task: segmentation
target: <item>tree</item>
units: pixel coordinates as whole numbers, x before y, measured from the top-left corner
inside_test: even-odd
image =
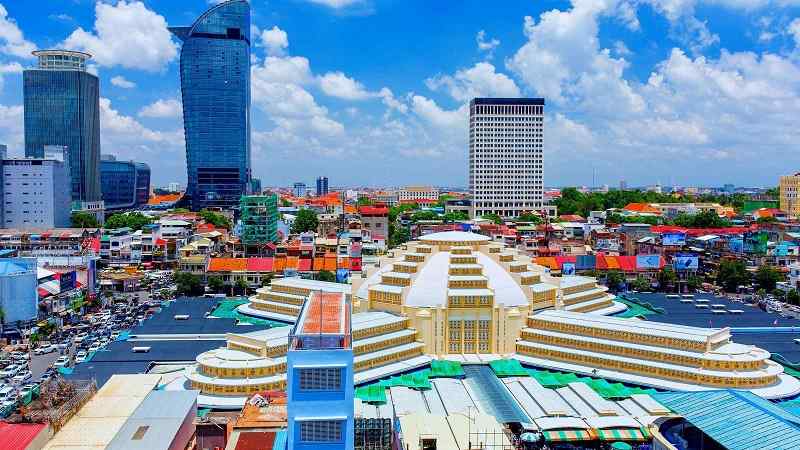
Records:
[[[269,286],[272,280],[273,275],[270,273],[263,273],[261,277],[261,286],[264,287]]]
[[[677,280],[677,276],[674,270],[670,266],[665,266],[658,274],[658,279],[659,285],[662,290],[665,290],[668,286],[672,286]]]
[[[540,224],[544,221],[539,215],[533,213],[527,212],[519,215],[516,219],[517,222],[527,222],[532,223],[536,225]]]
[[[200,218],[216,227],[223,228],[230,230],[232,227],[231,221],[225,216],[221,214],[212,211],[206,210],[201,210],[198,214]]]
[[[178,295],[193,296],[202,295],[203,289],[201,281],[199,277],[193,274],[186,272],[179,272],[175,274],[175,281]]]
[[[451,200],[455,198],[451,195],[445,194],[441,194],[443,195],[440,195],[437,202],[437,206],[443,208],[446,204],[448,200]]]
[[[301,209],[298,213],[291,227],[291,233],[297,234],[309,231],[316,232],[319,222],[316,212],[310,209]]]
[[[739,260],[724,259],[720,262],[716,279],[717,284],[723,288],[727,292],[737,292],[739,286],[748,284],[750,281],[750,276],[743,261]]]
[[[792,305],[800,305],[800,294],[797,289],[791,289],[786,295],[786,302],[787,302]]]
[[[414,213],[411,217],[412,222],[427,221],[435,220],[439,219],[439,215],[432,211],[420,211]]]
[[[640,275],[632,282],[631,286],[634,290],[642,292],[643,291],[647,291],[651,289],[650,281],[642,275]]]
[[[318,281],[335,282],[336,282],[336,275],[331,272],[326,270],[322,270],[318,272],[317,279]]]
[[[486,214],[481,217],[484,219],[489,220],[495,224],[499,225],[503,223],[503,219],[497,214],[491,213],[490,214]]]
[[[405,227],[401,226],[396,226],[390,223],[390,232],[388,245],[390,248],[394,248],[410,240],[410,234],[409,230]]]
[[[414,203],[415,204],[403,204],[394,206],[389,209],[389,213],[388,217],[390,223],[394,223],[400,215],[405,212],[412,211],[420,209],[419,208],[418,204]]]
[[[611,271],[606,274],[606,286],[613,291],[618,290],[625,281],[624,275],[618,271]]]
[[[370,198],[366,197],[359,197],[357,201],[357,206],[368,206],[373,204],[373,202]]]
[[[760,266],[755,275],[755,281],[758,286],[768,292],[772,292],[775,289],[777,282],[782,281],[783,277],[779,271],[770,266],[764,265]]]
[[[224,288],[224,283],[221,277],[217,276],[210,276],[207,281],[207,285],[209,289],[215,292],[219,292]]]
[[[149,217],[139,212],[134,212],[130,213],[119,213],[111,215],[105,222],[104,228],[108,229],[129,228],[133,230],[141,230],[146,225],[152,223],[152,219]]]
[[[689,291],[695,291],[699,288],[701,287],[703,280],[699,276],[692,274],[687,277],[687,279],[686,284]]]
[[[236,290],[240,291],[245,297],[247,294],[247,290],[249,286],[248,283],[242,278],[238,278],[240,279],[237,279],[234,286]]]
[[[71,226],[74,228],[99,228],[100,225],[96,218],[91,214],[84,212],[76,212],[71,215]]]
[[[455,222],[468,220],[469,218],[467,213],[463,211],[453,211],[447,213],[442,217],[445,223],[451,223]]]
[[[281,198],[280,201],[280,206],[285,207],[290,207],[292,206],[292,202],[284,198]]]

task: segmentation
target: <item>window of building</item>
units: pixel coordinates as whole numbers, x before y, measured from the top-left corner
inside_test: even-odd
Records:
[[[300,441],[305,443],[312,442],[342,442],[342,421],[334,420],[321,420],[319,421],[306,421],[300,422]]]
[[[297,369],[297,373],[299,381],[299,389],[302,391],[333,391],[341,389],[342,381],[342,368],[306,368],[304,369]]]

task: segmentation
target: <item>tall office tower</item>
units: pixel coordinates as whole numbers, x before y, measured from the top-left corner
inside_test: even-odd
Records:
[[[231,207],[237,205],[241,196],[249,191],[251,175],[250,70],[250,6],[247,0],[228,0],[210,8],[189,27],[171,27],[170,31],[183,42],[180,60],[180,70],[187,162],[187,195],[193,211],[209,207]]]
[[[150,169],[147,164],[130,161],[117,161],[113,155],[103,155],[101,162],[101,182],[104,202],[106,210],[134,209],[145,205],[149,201],[150,181]]]
[[[301,182],[295,182],[292,187],[292,192],[294,197],[305,197],[307,192],[307,187],[305,183]]]
[[[316,195],[319,196],[325,195],[329,193],[328,177],[321,176],[316,179]]]
[[[295,450],[348,450],[354,448],[354,383],[351,320],[351,304],[348,296],[342,293],[313,292],[304,303],[297,321],[290,332],[286,362],[287,370],[287,387],[288,449]]]
[[[56,146],[67,147],[71,177],[71,196],[73,201],[98,202],[102,199],[100,183],[99,79],[86,71],[86,62],[92,55],[80,52],[60,50],[45,50],[32,52],[39,60],[36,68],[25,70],[23,75],[24,93],[24,112],[25,156],[33,158],[43,158],[45,146]]]
[[[502,217],[514,217],[526,211],[540,211],[543,207],[543,134],[544,98],[475,98],[470,103],[469,140],[469,180],[472,197],[472,217],[480,217],[487,214],[496,214]]]

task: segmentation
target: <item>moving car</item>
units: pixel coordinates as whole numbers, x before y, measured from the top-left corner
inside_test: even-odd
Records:
[[[69,363],[69,358],[66,356],[60,356],[55,362],[53,366],[57,368],[62,367],[67,367]]]

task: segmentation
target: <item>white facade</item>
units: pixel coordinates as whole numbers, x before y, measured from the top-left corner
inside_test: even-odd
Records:
[[[504,217],[515,217],[526,211],[540,211],[543,207],[543,135],[544,99],[504,99],[476,98],[470,103],[469,144],[469,179],[472,196],[472,218],[494,213]]]
[[[46,159],[4,159],[2,163],[2,175],[3,221],[0,228],[31,229],[70,227],[70,211],[71,193],[69,169],[63,161]]]
[[[399,202],[419,200],[430,199],[436,200],[439,196],[439,190],[431,186],[407,186],[397,191],[397,198]]]

